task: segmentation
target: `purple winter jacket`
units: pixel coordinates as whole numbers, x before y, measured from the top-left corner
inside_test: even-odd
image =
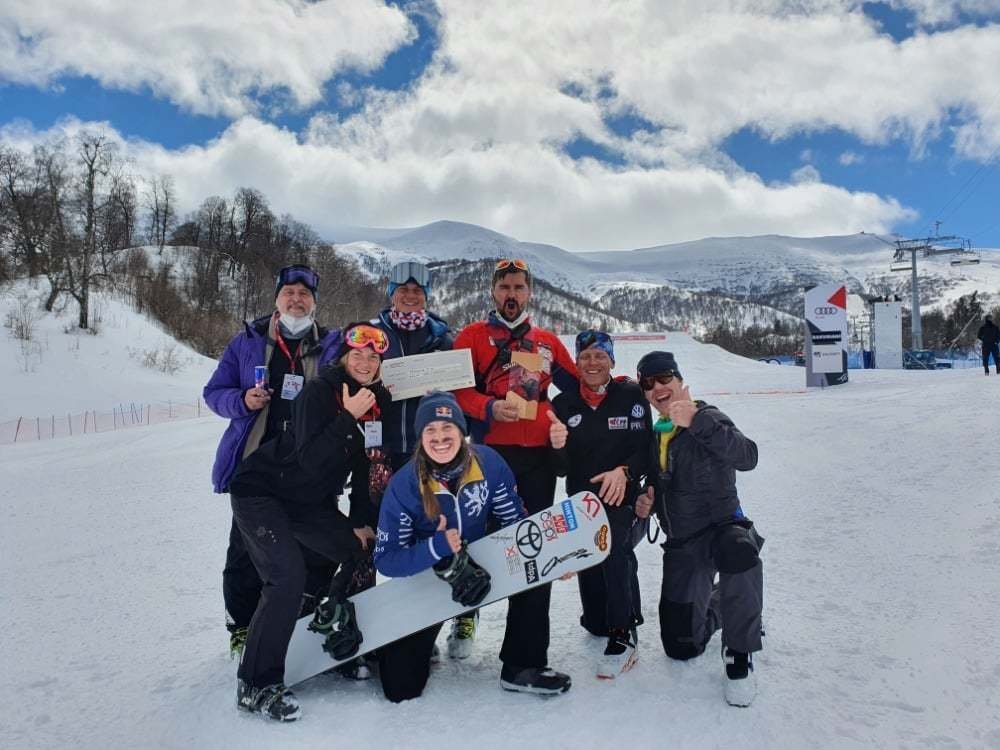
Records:
[[[245,324],[245,330],[234,337],[227,346],[213,374],[203,390],[203,398],[213,412],[231,420],[219,443],[212,473],[214,492],[224,493],[239,462],[256,417],[260,413],[247,409],[244,399],[245,392],[255,386],[254,367],[265,363],[268,327],[271,314]],[[319,341],[303,356],[315,356],[315,351],[319,353],[318,370],[335,358],[340,347],[341,333],[338,329],[328,330],[318,325]]]

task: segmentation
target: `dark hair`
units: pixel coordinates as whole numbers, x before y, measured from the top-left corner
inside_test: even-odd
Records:
[[[438,518],[441,513],[441,508],[436,496],[431,487],[431,467],[438,465],[427,454],[423,447],[422,441],[419,441],[412,459],[415,466],[424,512],[430,520],[437,522]],[[463,477],[468,470],[472,460],[473,454],[467,442],[462,439],[456,459],[461,464]]]
[[[518,273],[523,273],[525,276],[527,287],[532,288],[532,275],[530,270],[519,268],[511,265],[504,268],[494,270],[491,282],[491,289],[503,278],[508,275]]]

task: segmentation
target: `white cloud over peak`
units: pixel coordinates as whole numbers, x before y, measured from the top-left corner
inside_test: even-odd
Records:
[[[404,13],[377,0],[228,0],[219,3],[200,0],[167,0],[155,3],[130,0],[76,0],[72,3],[8,0],[0,6],[0,81],[42,86],[57,84],[61,76],[89,76],[108,88],[138,91],[148,87],[153,93],[195,113],[233,117],[257,110],[259,96],[273,94],[294,107],[310,106],[321,99],[325,81],[348,69],[370,70],[379,67],[389,53],[412,38],[415,32]]]

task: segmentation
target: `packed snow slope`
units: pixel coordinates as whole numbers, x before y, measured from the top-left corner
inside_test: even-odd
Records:
[[[760,691],[752,708],[729,708],[723,700],[718,634],[701,657],[686,663],[670,662],[660,648],[657,621],[661,550],[644,542],[638,551],[644,616],[637,669],[610,684],[592,677],[604,642],[581,631],[575,581],[554,584],[550,662],[575,678],[569,694],[549,699],[502,692],[498,686],[498,653],[506,605],[485,608],[474,655],[466,662],[445,661],[434,668],[424,697],[397,706],[384,701],[377,681],[356,683],[324,674],[298,688],[305,716],[294,725],[273,725],[234,709],[235,665],[229,658],[220,587],[230,516],[228,498],[211,494],[210,463],[225,420],[212,417],[52,441],[0,446],[0,556],[0,616],[4,677],[0,685],[0,746],[7,748],[477,748],[927,748],[1000,748],[1000,648],[996,636],[996,603],[1000,598],[1000,518],[993,447],[1000,378],[975,371],[852,371],[849,385],[803,393],[803,369],[759,364],[670,333],[665,343],[618,343],[618,371],[628,373],[650,347],[673,350],[694,395],[719,405],[760,447],[760,466],[737,478],[744,506],[765,537],[765,649],[756,659]]]

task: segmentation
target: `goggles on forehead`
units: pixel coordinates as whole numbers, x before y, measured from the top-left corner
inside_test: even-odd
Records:
[[[575,345],[577,355],[589,348],[596,345],[606,351],[606,347],[613,346],[613,340],[611,335],[602,331],[589,330],[581,332],[577,335]]]
[[[368,325],[359,325],[347,330],[345,337],[345,341],[348,347],[355,349],[361,349],[369,346],[379,355],[383,354],[388,348],[389,342],[385,332],[378,328]]]
[[[300,265],[292,265],[283,268],[278,272],[277,281],[277,286],[283,286],[296,283],[301,283],[312,291],[318,290],[319,282],[319,275],[308,266]]]
[[[671,383],[676,376],[676,373],[671,372],[667,372],[639,378],[639,383],[642,389],[645,391],[652,390],[655,384],[667,385]]]
[[[427,288],[429,285],[429,273],[427,268],[424,264],[416,262],[403,262],[397,264],[390,269],[389,280],[390,284],[403,285],[411,281],[422,287]]]
[[[530,272],[528,264],[522,259],[501,259],[495,263],[495,271],[501,271],[509,268],[512,266],[517,269],[526,272]]]

